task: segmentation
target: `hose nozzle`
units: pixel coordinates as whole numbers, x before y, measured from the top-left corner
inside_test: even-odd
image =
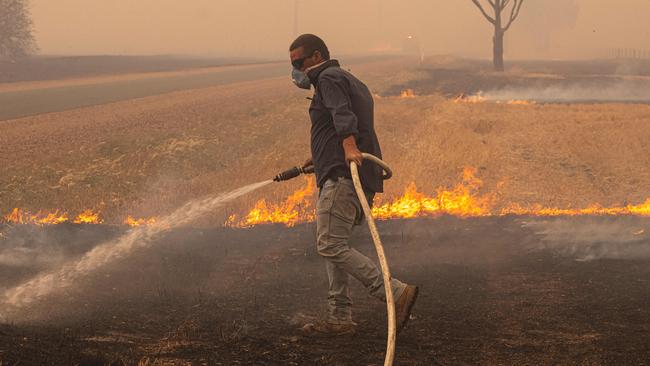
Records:
[[[280,173],[272,179],[277,182],[286,181],[297,177],[302,174],[309,174],[314,172],[314,167],[315,166],[311,165],[306,167],[294,167],[285,171]]]

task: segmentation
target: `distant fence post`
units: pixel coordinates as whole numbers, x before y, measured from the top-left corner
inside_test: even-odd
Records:
[[[612,48],[609,53],[613,59],[650,59],[650,49],[640,48],[642,49],[632,48]]]

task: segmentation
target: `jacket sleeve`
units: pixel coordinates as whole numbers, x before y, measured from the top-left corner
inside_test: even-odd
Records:
[[[322,74],[318,83],[324,106],[330,113],[333,119],[334,126],[338,134],[341,138],[345,138],[349,136],[358,134],[358,121],[356,116],[352,109],[350,94],[350,89],[347,81],[334,75]]]

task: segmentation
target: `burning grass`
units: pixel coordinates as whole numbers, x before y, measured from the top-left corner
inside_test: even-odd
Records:
[[[431,217],[446,215],[465,217],[503,216],[508,215],[553,217],[553,216],[617,216],[621,215],[650,216],[650,198],[641,204],[609,207],[594,203],[582,208],[569,208],[547,207],[538,203],[525,205],[511,202],[507,203],[499,202],[500,192],[481,193],[484,183],[476,174],[476,169],[467,166],[462,172],[460,182],[451,188],[441,186],[436,189],[434,195],[430,196],[420,192],[415,183],[411,182],[405,188],[403,194],[388,200],[379,198],[372,210],[374,217],[381,220],[400,218]],[[314,194],[315,184],[313,177],[306,177],[304,187],[298,189],[281,202],[275,203],[262,199],[258,200],[248,212],[230,215],[223,225],[227,227],[246,228],[263,224],[283,224],[288,227],[315,220]],[[72,218],[65,212],[58,210],[51,212],[40,211],[35,214],[19,208],[14,208],[10,213],[4,216],[4,222],[12,224],[53,225],[69,222],[77,224],[100,224],[104,222],[99,213],[91,210],[85,210]],[[133,227],[156,224],[158,218],[138,218],[128,215],[121,223]]]
[[[414,89],[404,89],[400,94],[400,98],[415,98],[416,96],[414,91],[412,90]]]
[[[454,100],[455,103],[473,103],[473,104],[490,102],[498,104],[515,105],[533,105],[537,104],[536,102],[531,100],[515,99],[508,99],[504,100],[496,99],[491,99],[485,96],[481,91],[477,93],[472,95],[461,94],[457,96]]]
[[[643,214],[643,204],[635,206],[650,196],[649,109],[647,105],[531,104],[514,96],[510,105],[482,101],[480,97],[464,97],[457,101],[447,99],[465,89],[470,96],[477,90],[490,90],[476,75],[452,73],[449,79],[434,79],[432,86],[421,72],[409,72],[397,62],[376,63],[353,70],[377,94],[396,96],[375,99],[375,122],[384,157],[396,173],[376,202],[375,212],[378,217],[412,217],[446,214],[465,216],[538,213],[579,214]],[[302,162],[309,154],[309,124],[305,94],[276,79],[169,94],[4,122],[0,142],[0,220],[18,208],[14,219],[4,221],[42,225],[76,221],[81,212],[91,207],[107,225],[144,225],[194,198],[214,195],[269,177]],[[293,181],[247,196],[218,212],[211,212],[197,224],[203,226],[247,226],[268,222],[290,225],[313,219],[314,201],[309,189],[292,199],[299,187]],[[479,188],[457,176],[465,166],[477,167],[474,176],[480,176],[483,185]],[[453,90],[446,94],[443,81],[458,80]],[[461,183],[466,192],[455,190]],[[499,189],[498,183],[506,180],[507,184]]]
[[[235,213],[229,217],[225,225],[232,227],[250,227],[258,224],[271,223],[281,223],[291,227],[300,222],[311,221],[315,218],[312,198],[315,188],[314,179],[308,178],[304,187],[291,194],[284,202],[277,204],[269,204],[265,199],[259,200],[251,210],[240,218]]]
[[[101,224],[105,222],[99,211],[94,211],[90,209],[85,210],[74,216],[60,210],[49,211],[40,211],[32,213],[25,209],[18,208],[14,208],[11,212],[3,216],[3,222],[8,224],[31,225],[43,226],[44,225],[52,225],[65,223],[84,224]],[[156,223],[156,218],[135,218],[130,215],[122,222],[131,227],[146,225],[150,225]]]
[[[415,183],[408,184],[403,194],[385,202],[380,198],[377,205],[372,210],[374,218],[385,220],[399,218],[436,217],[444,214],[459,217],[474,217],[516,215],[527,216],[584,216],[588,215],[603,216],[632,215],[650,217],[650,198],[643,203],[618,207],[605,207],[596,203],[584,208],[571,209],[567,208],[546,207],[540,204],[524,205],[516,203],[499,203],[499,192],[482,193],[483,181],[476,176],[476,169],[467,167],[463,170],[460,182],[452,188],[438,187],[435,194],[431,196],[419,192]],[[281,203],[269,204],[265,199],[259,200],[248,213],[241,216],[231,215],[225,225],[232,227],[249,227],[260,224],[281,223],[291,227],[298,223],[314,221],[315,216],[312,204],[314,186],[313,179],[308,179],[305,187],[298,190]]]

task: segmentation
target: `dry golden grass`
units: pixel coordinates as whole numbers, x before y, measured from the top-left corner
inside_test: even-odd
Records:
[[[174,93],[4,122],[0,139],[0,211],[6,213],[16,206],[34,211],[60,209],[74,214],[88,208],[99,210],[108,222],[121,221],[127,214],[142,217],[162,215],[189,199],[225,191],[251,182],[269,179],[281,170],[301,163],[309,154],[308,94],[295,89],[285,77]],[[451,186],[458,182],[463,166],[475,166],[488,191],[499,191],[500,202],[539,203],[550,206],[579,207],[595,202],[610,205],[641,202],[650,196],[650,106],[644,105],[603,104],[597,105],[520,105],[455,103],[439,94],[412,98],[382,97],[376,99],[376,123],[385,158],[395,169],[395,177],[386,184],[387,196],[398,194],[413,180],[424,193],[433,193],[438,185]],[[418,78],[421,72],[393,60],[358,66],[353,70],[380,96],[390,86]],[[202,223],[220,225],[230,212],[240,212],[262,197],[272,201],[281,199],[302,185],[302,179],[266,188],[234,203],[224,212],[216,212]]]
[[[406,181],[414,180],[427,194],[438,185],[450,186],[457,181],[463,165],[478,168],[478,176],[485,181],[485,190],[499,192],[501,203],[515,202],[525,204],[539,203],[547,206],[580,207],[596,202],[606,205],[619,205],[642,202],[649,197],[650,167],[650,107],[645,105],[602,104],[598,105],[512,105],[486,103],[478,104],[456,103],[436,97],[424,97],[400,103],[431,106],[424,117],[405,118],[401,128],[409,129],[412,133],[400,144],[384,144],[387,157],[399,155],[402,159],[396,164],[398,187],[403,186]]]

